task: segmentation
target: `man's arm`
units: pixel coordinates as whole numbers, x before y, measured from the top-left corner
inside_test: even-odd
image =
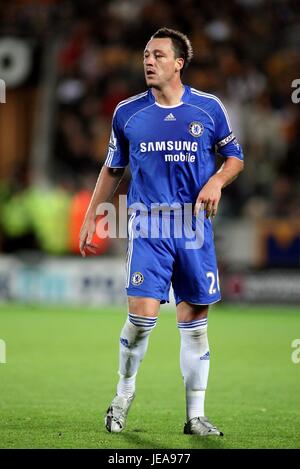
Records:
[[[93,253],[92,239],[96,229],[96,211],[99,204],[107,201],[112,197],[118,186],[122,178],[126,168],[109,168],[108,166],[104,165],[101,170],[94,190],[93,195],[86,213],[85,218],[80,231],[80,250],[83,257],[85,257],[85,246],[88,245]]]
[[[206,210],[206,217],[215,216],[217,212],[218,206],[221,196],[221,190],[232,182],[244,168],[244,162],[238,158],[232,157],[228,157],[217,173],[212,176],[201,190],[197,198],[194,210],[194,214],[197,215],[200,210]]]

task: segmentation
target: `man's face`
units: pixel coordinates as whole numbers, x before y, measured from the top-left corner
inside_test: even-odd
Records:
[[[155,38],[150,40],[146,46],[144,53],[144,70],[147,86],[155,88],[160,88],[167,84],[177,75],[180,76],[180,70],[183,65],[183,59],[176,59],[171,39],[169,38]]]

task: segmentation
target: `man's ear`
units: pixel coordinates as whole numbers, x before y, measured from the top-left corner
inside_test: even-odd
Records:
[[[182,58],[178,58],[176,59],[175,70],[178,71],[182,70],[182,69],[184,65],[184,59]]]

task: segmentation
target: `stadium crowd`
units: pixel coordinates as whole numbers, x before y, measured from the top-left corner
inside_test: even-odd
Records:
[[[255,215],[294,213],[297,206],[300,166],[297,144],[299,136],[299,107],[291,102],[291,84],[300,67],[299,14],[296,2],[276,2],[252,0],[241,0],[230,2],[199,2],[191,0],[167,1],[120,1],[106,2],[106,8],[97,9],[97,1],[88,1],[73,8],[69,29],[65,27],[59,54],[59,75],[57,89],[59,108],[54,155],[58,166],[63,165],[74,181],[83,170],[97,171],[105,159],[113,109],[120,100],[145,89],[142,68],[142,50],[151,34],[163,24],[182,30],[190,36],[194,49],[194,59],[183,80],[201,90],[214,93],[222,99],[228,108],[233,125],[244,148],[246,157],[246,170],[240,180],[225,191],[222,205],[223,211],[230,215],[240,215],[244,212]]]
[[[2,13],[1,35],[14,34],[38,41],[43,51],[52,41],[58,44],[57,62],[53,65],[57,72],[55,96],[56,102],[54,120],[55,125],[51,153],[51,171],[49,176],[53,183],[59,182],[69,194],[92,189],[100,169],[105,160],[113,110],[119,101],[145,89],[142,65],[142,51],[151,34],[164,25],[181,30],[190,37],[194,50],[194,59],[184,76],[184,82],[198,89],[215,94],[222,99],[228,110],[236,134],[244,149],[246,169],[238,181],[224,191],[219,215],[225,217],[250,216],[254,218],[275,217],[300,217],[299,199],[300,193],[299,179],[300,173],[299,142],[300,132],[300,106],[292,102],[292,81],[300,76],[300,12],[297,0],[234,0],[230,2],[183,0],[101,0],[72,1],[46,0],[38,2],[11,2]],[[127,192],[125,180],[120,192]]]

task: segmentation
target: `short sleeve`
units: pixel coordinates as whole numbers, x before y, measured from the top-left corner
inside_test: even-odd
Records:
[[[216,103],[215,126],[215,142],[217,153],[226,158],[229,157],[235,157],[241,160],[245,159],[244,158],[242,149],[235,136],[231,127],[228,115],[226,110],[222,102],[218,100]]]
[[[118,111],[115,111],[112,122],[112,126],[110,139],[108,147],[108,151],[107,156],[105,161],[105,165],[112,168],[119,168],[126,167],[129,162],[129,149],[128,142],[125,136],[119,121]]]

